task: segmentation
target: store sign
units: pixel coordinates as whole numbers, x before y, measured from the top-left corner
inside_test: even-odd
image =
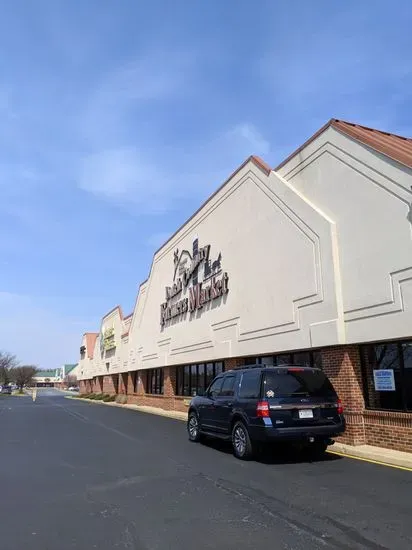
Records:
[[[228,285],[229,279],[227,272],[222,272],[221,263],[222,256],[220,252],[214,261],[210,261],[210,244],[199,248],[197,238],[193,243],[192,253],[187,250],[180,251],[177,249],[174,253],[174,268],[173,283],[165,288],[165,302],[161,304],[161,316],[160,320],[162,328],[169,320],[199,310],[206,304],[219,298],[227,293],[229,289]]]
[[[102,356],[104,351],[108,351],[117,347],[116,346],[114,331],[114,327],[111,327],[102,332],[100,336],[100,349]]]
[[[379,370],[373,370],[374,382],[375,391],[396,391],[395,381],[394,376],[394,369],[381,369]]]

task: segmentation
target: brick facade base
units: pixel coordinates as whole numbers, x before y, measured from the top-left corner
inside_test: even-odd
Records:
[[[366,410],[363,395],[359,348],[355,345],[328,347],[322,350],[322,363],[324,371],[330,379],[343,403],[347,427],[345,434],[337,439],[341,442],[351,445],[361,445],[365,444],[408,452],[412,452],[412,413],[404,413],[385,411],[376,411]],[[186,397],[175,396],[175,367],[164,367],[164,395],[152,395],[146,393],[145,382],[145,371],[137,371],[96,377],[90,380],[80,380],[80,394],[89,392],[127,395],[127,402],[134,405],[157,407],[166,410],[187,412],[190,398]],[[243,365],[243,358],[231,358],[224,361],[226,370],[232,369]]]

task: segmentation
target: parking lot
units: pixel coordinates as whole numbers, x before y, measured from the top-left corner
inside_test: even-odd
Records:
[[[166,549],[218,548],[243,550],[262,546],[282,549],[353,548],[409,550],[412,546],[411,510],[412,472],[329,455],[323,461],[307,462],[292,454],[265,453],[258,461],[244,462],[234,458],[228,445],[221,443],[192,444],[188,441],[183,422],[176,420],[67,398],[53,390],[41,390],[35,403],[28,397],[0,396],[0,417],[7,427],[2,436],[0,477],[2,489],[1,508],[2,526],[0,546],[2,550],[95,548]]]

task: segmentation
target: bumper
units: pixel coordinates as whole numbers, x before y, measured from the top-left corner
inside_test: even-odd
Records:
[[[345,430],[345,422],[340,423],[342,424],[332,425],[312,426],[298,427],[276,428],[270,425],[260,426],[249,426],[249,432],[252,440],[272,442],[279,441],[305,441],[312,437],[317,438],[332,438],[341,435]]]

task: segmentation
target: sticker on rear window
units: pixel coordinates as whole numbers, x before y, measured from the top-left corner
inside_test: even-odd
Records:
[[[269,398],[273,398],[275,394],[273,390],[270,390],[266,392],[266,396]]]

